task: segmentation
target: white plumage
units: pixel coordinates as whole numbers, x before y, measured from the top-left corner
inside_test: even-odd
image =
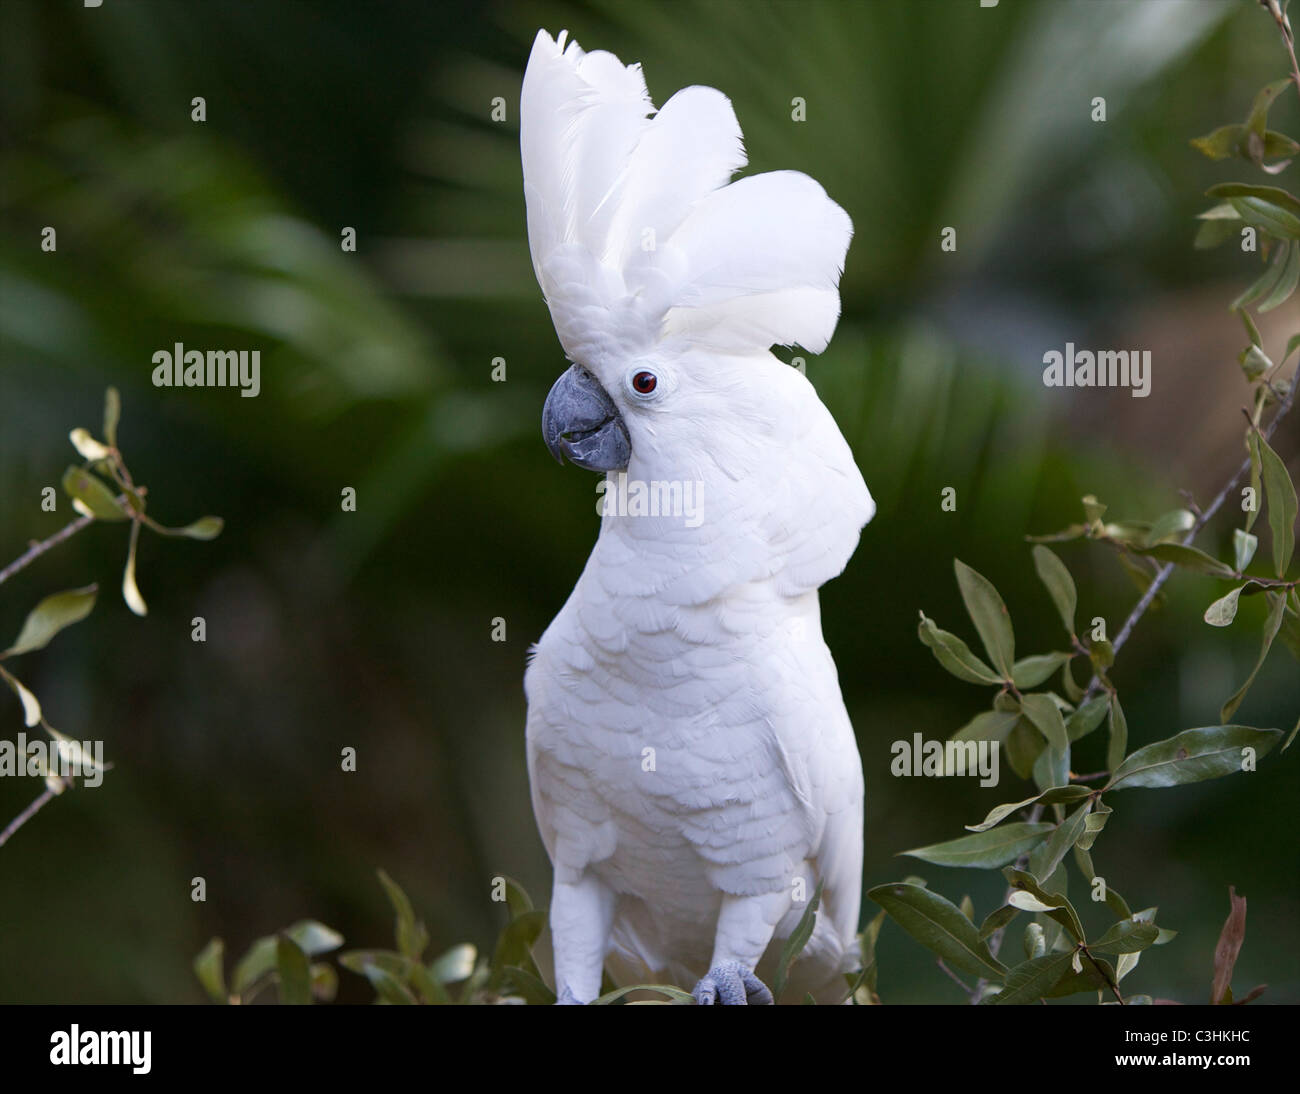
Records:
[[[804,376],[769,353],[773,343],[825,349],[839,317],[838,283],[852,229],[848,216],[804,174],[784,170],[728,182],[746,160],[730,101],[714,88],[686,87],[655,112],[638,67],[539,32],[525,74],[521,107],[521,147],[533,263],[565,353],[598,383],[625,438],[627,480],[695,485],[703,518],[606,514],[592,554],[568,601],[538,643],[526,674],[528,759],[535,813],[556,873],[551,918],[558,990],[567,1002],[595,997],[605,960],[620,979],[701,982],[696,998],[737,1002],[734,969],[765,971],[805,908],[798,899],[824,882],[822,914],[792,983],[795,1001],[805,989],[844,993],[838,974],[851,966],[861,894],[862,770],[831,656],[821,637],[817,588],[842,571],[875,507],[843,437]],[[654,392],[639,393],[633,377],[652,375]]]

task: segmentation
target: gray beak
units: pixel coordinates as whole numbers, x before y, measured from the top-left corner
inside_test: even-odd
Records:
[[[562,465],[566,457],[574,464],[585,469],[601,472],[627,469],[631,447],[624,423],[609,395],[587,370],[576,364],[559,377],[547,396],[542,413],[543,439],[552,454]]]

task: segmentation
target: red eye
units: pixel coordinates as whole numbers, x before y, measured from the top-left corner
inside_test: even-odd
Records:
[[[654,373],[647,371],[640,371],[633,376],[632,385],[635,391],[640,394],[645,395],[652,393],[657,388],[657,378]]]

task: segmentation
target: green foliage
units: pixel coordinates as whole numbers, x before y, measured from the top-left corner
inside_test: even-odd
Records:
[[[137,546],[141,526],[163,534],[210,540],[222,532],[222,518],[208,515],[180,529],[165,528],[146,514],[146,486],[135,484],[117,441],[122,405],[117,389],[109,386],[104,397],[103,432],[107,443],[99,441],[85,427],[71,430],[68,438],[85,463],[68,467],[62,479],[62,487],[79,517],[43,542],[33,544],[24,554],[0,571],[0,584],[57,545],[96,521],[111,523],[129,521],[131,526],[121,588],[124,601],[136,616],[148,613],[136,579]],[[96,583],[46,596],[29,612],[15,641],[0,653],[0,661],[43,650],[62,630],[86,618],[95,607],[99,587]],[[38,697],[1,663],[0,677],[19,698],[26,727],[41,726],[56,743],[62,759],[103,770],[111,766],[94,761],[76,742],[49,725]],[[33,806],[0,833],[0,847],[50,798],[75,785],[75,776],[52,770],[41,760],[46,790]]]
[[[1280,187],[1227,182],[1206,192],[1219,203],[1203,214],[1197,247],[1215,245],[1247,228],[1259,234],[1266,272],[1232,303],[1251,341],[1238,358],[1254,403],[1243,440],[1250,458],[1206,510],[1178,508],[1149,520],[1106,520],[1107,507],[1091,495],[1082,498],[1083,521],[1050,535],[1033,536],[1032,561],[1068,637],[1070,649],[1014,660],[1014,626],[1004,601],[993,584],[959,559],[954,566],[962,600],[989,663],[922,613],[920,637],[946,671],[964,682],[996,689],[988,710],[951,735],[956,741],[986,740],[1004,748],[1015,774],[1035,782],[1037,794],[996,807],[965,836],[903,853],[937,865],[1002,870],[1009,885],[1003,906],[992,911],[977,932],[970,916],[921,884],[879,885],[868,894],[897,925],[946,964],[979,978],[966,992],[973,1003],[1032,1003],[1084,991],[1127,1003],[1151,1002],[1147,996],[1124,997],[1119,983],[1136,967],[1141,953],[1174,937],[1155,922],[1155,908],[1135,913],[1093,868],[1092,849],[1114,812],[1107,796],[1124,789],[1174,787],[1249,771],[1283,739],[1281,730],[1227,724],[1243,702],[1279,632],[1297,654],[1298,579],[1287,577],[1295,554],[1296,488],[1269,438],[1293,401],[1295,377],[1283,379],[1279,371],[1300,345],[1300,334],[1291,337],[1276,364],[1266,353],[1248,306],[1269,312],[1291,297],[1300,281],[1300,201]],[[1219,725],[1187,729],[1129,752],[1129,727],[1113,677],[1117,657],[1136,623],[1174,571],[1235,584],[1206,608],[1205,623],[1222,628],[1234,623],[1241,597],[1263,593],[1269,604],[1259,655],[1247,680],[1222,705]],[[1045,543],[1088,540],[1114,550],[1143,596],[1113,641],[1096,628],[1083,638],[1075,630],[1080,595],[1069,568]],[[1274,175],[1285,169],[1300,143],[1266,128],[1269,107],[1295,79],[1272,82],[1259,92],[1244,123],[1222,127],[1192,143],[1213,160],[1239,157]],[[1248,471],[1250,478],[1243,527],[1233,529],[1231,562],[1191,545]],[[1245,906],[1233,893],[1233,908],[1216,953],[1212,1003],[1231,1002],[1230,975],[1244,934]],[[1067,863],[1072,861],[1093,895],[1116,915],[1100,936],[1090,941],[1067,893]],[[1071,746],[1098,726],[1105,715],[1110,727],[1106,772],[1080,776],[1071,770]],[[1271,537],[1272,577],[1249,572],[1259,540],[1251,531],[1261,492]],[[1004,932],[1021,912],[1035,916],[1024,932],[1025,961],[1007,967],[998,958]],[[1085,658],[1093,677],[1081,690],[1070,670],[1074,658]],[[1037,689],[1061,666],[1064,697]],[[1097,955],[1116,956],[1113,968]]]

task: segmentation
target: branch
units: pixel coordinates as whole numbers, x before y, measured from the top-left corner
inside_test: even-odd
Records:
[[[1116,656],[1175,568],[1175,563],[1164,563],[1157,572],[1152,582],[1126,619],[1112,644]],[[1251,461],[1248,457],[1197,519],[1181,542],[1185,546],[1190,545],[1221,507],[1250,469]],[[1260,431],[1264,441],[1269,439],[1293,405],[1296,385],[1300,380],[1300,370],[1297,370],[1290,389],[1266,429]],[[1094,674],[1079,705],[1088,701],[1102,688],[1100,678]]]
[[[0,848],[29,820],[46,804],[56,796],[56,792],[48,786],[37,799],[36,799],[13,820],[0,834]]]
[[[87,526],[95,520],[94,515],[82,515],[72,521],[62,529],[43,541],[33,542],[26,552],[0,571],[0,584],[23,569],[53,547],[65,541]]]

